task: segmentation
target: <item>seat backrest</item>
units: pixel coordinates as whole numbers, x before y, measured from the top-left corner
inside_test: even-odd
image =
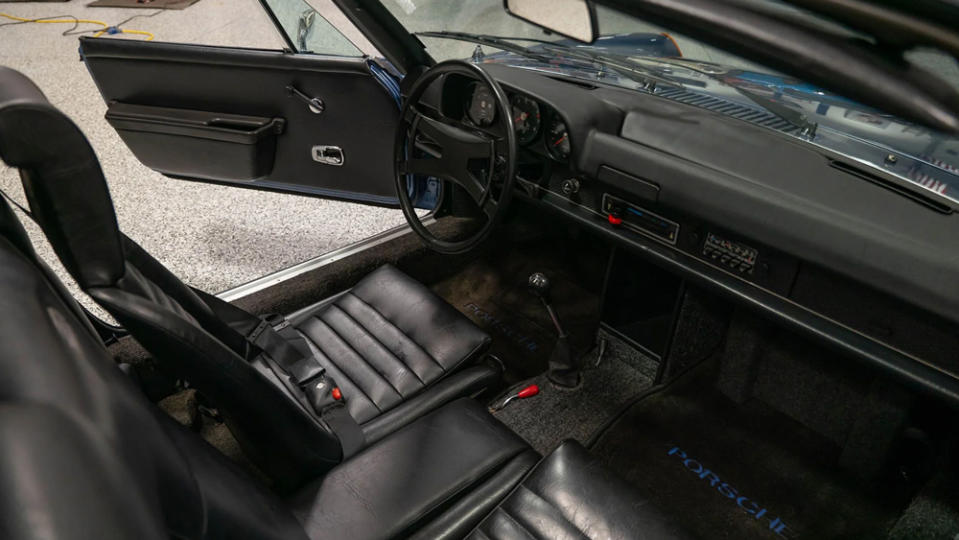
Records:
[[[293,488],[306,478],[321,474],[342,460],[340,440],[315,417],[289,397],[248,362],[250,352],[244,335],[231,327],[199,293],[184,284],[145,251],[120,232],[108,187],[92,147],[74,123],[48,102],[40,90],[21,73],[0,66],[0,157],[10,166],[19,168],[30,208],[57,255],[82,289],[116,318],[161,364],[189,381],[217,406],[245,451],[278,486]]]
[[[4,315],[0,321],[0,493],[0,538],[259,538],[263,539],[306,538],[302,528],[281,501],[234,466],[209,445],[159,411],[114,363],[93,331],[78,314],[78,309],[39,265],[15,216],[4,201],[0,201],[0,310]]]

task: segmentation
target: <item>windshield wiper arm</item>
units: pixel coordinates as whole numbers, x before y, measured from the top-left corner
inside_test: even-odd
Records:
[[[660,75],[646,67],[629,62],[627,58],[616,55],[600,54],[587,50],[553,42],[546,42],[548,50],[552,50],[567,58],[585,60],[609,69],[632,80],[642,83],[647,86],[647,89],[652,90],[656,83],[663,83],[671,85],[678,85],[677,81]]]
[[[488,35],[446,31],[424,31],[422,32],[414,32],[413,35],[427,37],[431,37],[453,39],[475,43],[479,45],[486,45],[540,61],[548,62],[551,58],[546,55],[532,51],[528,48],[514,43],[510,39],[538,42],[540,40],[520,38],[506,38]]]
[[[544,45],[546,49],[565,59],[585,61],[614,71],[632,80],[651,86],[658,82],[673,84],[669,79],[657,76],[644,68],[628,64],[610,56],[597,54],[583,50],[577,49],[550,41],[523,37],[505,37],[489,35],[447,31],[425,31],[413,33],[418,36],[455,39],[497,48],[545,63],[555,60],[555,56],[538,52],[518,44],[513,41],[526,41]]]

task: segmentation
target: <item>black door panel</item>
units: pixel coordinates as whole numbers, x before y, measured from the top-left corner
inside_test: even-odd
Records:
[[[169,176],[208,181],[243,183],[248,186],[295,191],[308,194],[388,205],[396,205],[393,177],[392,146],[399,113],[396,100],[372,74],[365,59],[297,55],[274,51],[103,39],[81,39],[81,53],[109,108],[108,119],[141,162]],[[339,165],[315,161],[313,147],[339,147],[343,159]],[[322,113],[308,103],[304,96],[322,100]]]

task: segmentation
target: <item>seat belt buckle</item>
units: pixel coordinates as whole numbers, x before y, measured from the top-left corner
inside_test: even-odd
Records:
[[[305,385],[303,385],[304,391],[315,411],[322,415],[324,411],[332,407],[344,406],[346,402],[341,390],[332,378],[324,375],[321,375],[312,379]]]
[[[302,367],[306,369],[293,369],[291,374],[291,380],[305,391],[316,379],[326,377],[326,369],[315,362],[309,362],[301,361],[292,367],[297,368]]]

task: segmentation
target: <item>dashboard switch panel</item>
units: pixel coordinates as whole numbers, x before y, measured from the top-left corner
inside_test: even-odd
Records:
[[[717,265],[722,266],[741,274],[752,275],[759,255],[756,249],[724,238],[713,233],[708,233],[704,244],[702,253],[703,257]]]
[[[676,244],[679,234],[679,225],[644,208],[632,204],[624,200],[606,193],[602,200],[602,210],[608,217],[610,223],[628,228],[637,232],[660,239],[670,244]]]

